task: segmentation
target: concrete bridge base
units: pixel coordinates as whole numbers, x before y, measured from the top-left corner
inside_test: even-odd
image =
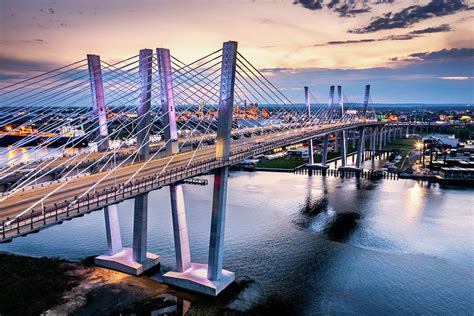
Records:
[[[222,273],[219,280],[210,280],[207,278],[208,270],[208,264],[191,263],[191,267],[183,272],[178,272],[172,271],[165,273],[162,277],[163,282],[177,287],[211,296],[216,296],[235,280],[235,275],[233,272],[222,269]]]
[[[117,253],[113,255],[102,255],[95,258],[95,264],[99,266],[115,270],[136,276],[140,275],[144,272],[159,264],[161,258],[157,255],[149,252],[146,253],[146,259],[142,262],[138,262],[134,261],[133,256],[133,248],[124,248]]]
[[[312,175],[312,170],[322,170],[322,175],[325,176],[328,168],[329,168],[329,166],[324,164],[316,164],[312,163],[314,164],[308,164],[306,165],[309,171],[309,175]]]
[[[341,177],[344,177],[346,173],[349,174],[355,174],[356,179],[357,178],[360,178],[363,171],[363,168],[359,168],[355,166],[342,166],[338,168],[338,172],[339,171]]]

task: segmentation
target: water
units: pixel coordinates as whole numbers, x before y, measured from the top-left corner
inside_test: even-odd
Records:
[[[249,293],[255,301],[253,308],[300,314],[347,314],[472,314],[474,310],[473,262],[474,252],[473,189],[448,188],[407,180],[392,181],[386,180],[375,181],[261,172],[230,172],[228,206],[225,242],[224,267],[235,272],[238,277],[247,276],[255,281],[255,288]],[[0,250],[35,256],[58,256],[66,259],[78,260],[106,252],[103,212],[96,212],[0,246]],[[212,186],[212,178],[208,176],[211,186],[197,186],[185,185],[185,193],[192,258],[194,262],[207,262]],[[174,265],[174,250],[168,188],[150,193],[149,203],[149,249],[161,256],[162,270],[170,270]],[[132,200],[119,205],[124,245],[131,245],[133,206]]]

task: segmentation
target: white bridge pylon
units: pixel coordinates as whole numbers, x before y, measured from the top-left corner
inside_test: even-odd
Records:
[[[210,295],[214,297],[235,280],[235,274],[222,268],[225,224],[228,174],[228,167],[223,167],[215,170],[211,231],[209,247],[209,259],[208,264],[191,263],[191,258],[186,217],[186,209],[182,184],[173,184],[169,185],[176,258],[176,271],[168,272],[162,276],[163,281],[176,286]],[[106,225],[106,231],[109,253],[95,258],[95,264],[132,274],[138,275],[151,268],[159,263],[159,255],[147,252],[147,229],[148,193],[143,193],[135,198],[133,236],[133,248],[122,248],[117,208],[114,204],[104,209]],[[216,158],[226,160],[230,158],[230,148],[234,94],[235,73],[237,58],[237,42],[224,42],[222,53],[219,116],[217,131]],[[157,48],[156,53],[160,83],[161,112],[166,113],[164,117],[166,152],[169,157],[179,152],[178,139],[178,131],[176,122],[175,103],[170,53],[169,49]],[[151,69],[151,62],[145,62],[151,58],[151,50],[145,49],[140,51],[140,70],[143,95],[137,111],[140,115],[148,115],[150,107],[149,100]],[[147,140],[150,136],[142,133],[138,144],[146,143],[146,147],[140,151],[144,160],[148,158],[149,148]],[[99,68],[93,78],[97,81],[101,77]],[[101,85],[93,84],[93,88]]]

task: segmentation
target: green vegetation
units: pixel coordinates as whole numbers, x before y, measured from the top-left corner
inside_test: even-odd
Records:
[[[402,157],[401,161],[395,165],[399,168],[402,166],[406,156],[408,155],[411,150],[415,148],[415,145],[418,140],[416,139],[397,139],[386,143],[388,144],[382,148],[385,150],[390,150],[394,151],[399,152]]]
[[[64,293],[72,288],[76,285],[78,280],[67,274],[71,269],[66,262],[57,259],[25,257],[2,253],[0,253],[0,284],[2,284],[2,291],[0,291],[0,315],[38,315],[53,306],[59,303]]]
[[[306,159],[300,159],[284,157],[280,157],[282,158],[278,158],[271,160],[262,160],[256,165],[257,169],[260,168],[269,168],[273,169],[292,170],[305,164],[309,161]],[[341,153],[339,152],[330,152],[327,159],[330,160],[335,158],[340,157]],[[314,155],[314,159],[315,163],[320,163],[322,159],[322,155]],[[352,153],[356,151],[353,147],[348,148],[348,154]]]
[[[256,167],[259,168],[267,168],[282,169],[286,169],[291,170],[307,163],[307,160],[299,159],[289,159],[285,157],[280,157],[282,158],[278,158],[271,160],[264,160],[259,162]]]
[[[465,124],[467,125],[463,128],[447,127],[443,127],[440,131],[439,133],[446,134],[453,134],[462,141],[469,139],[470,133],[474,131],[474,124],[468,124],[470,125]]]

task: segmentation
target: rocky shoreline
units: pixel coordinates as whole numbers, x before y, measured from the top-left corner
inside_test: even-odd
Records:
[[[259,315],[267,309],[262,306],[256,306],[261,291],[257,283],[248,278],[241,279],[234,283],[216,299],[180,290],[152,280],[149,276],[159,271],[159,267],[139,277],[132,276],[93,265],[93,258],[88,258],[80,262],[74,262],[53,258],[39,258],[23,256],[7,253],[0,253],[0,268],[2,272],[0,279],[3,288],[0,292],[0,315],[107,315],[148,314],[153,311],[170,314],[186,315],[221,315],[248,314]]]

